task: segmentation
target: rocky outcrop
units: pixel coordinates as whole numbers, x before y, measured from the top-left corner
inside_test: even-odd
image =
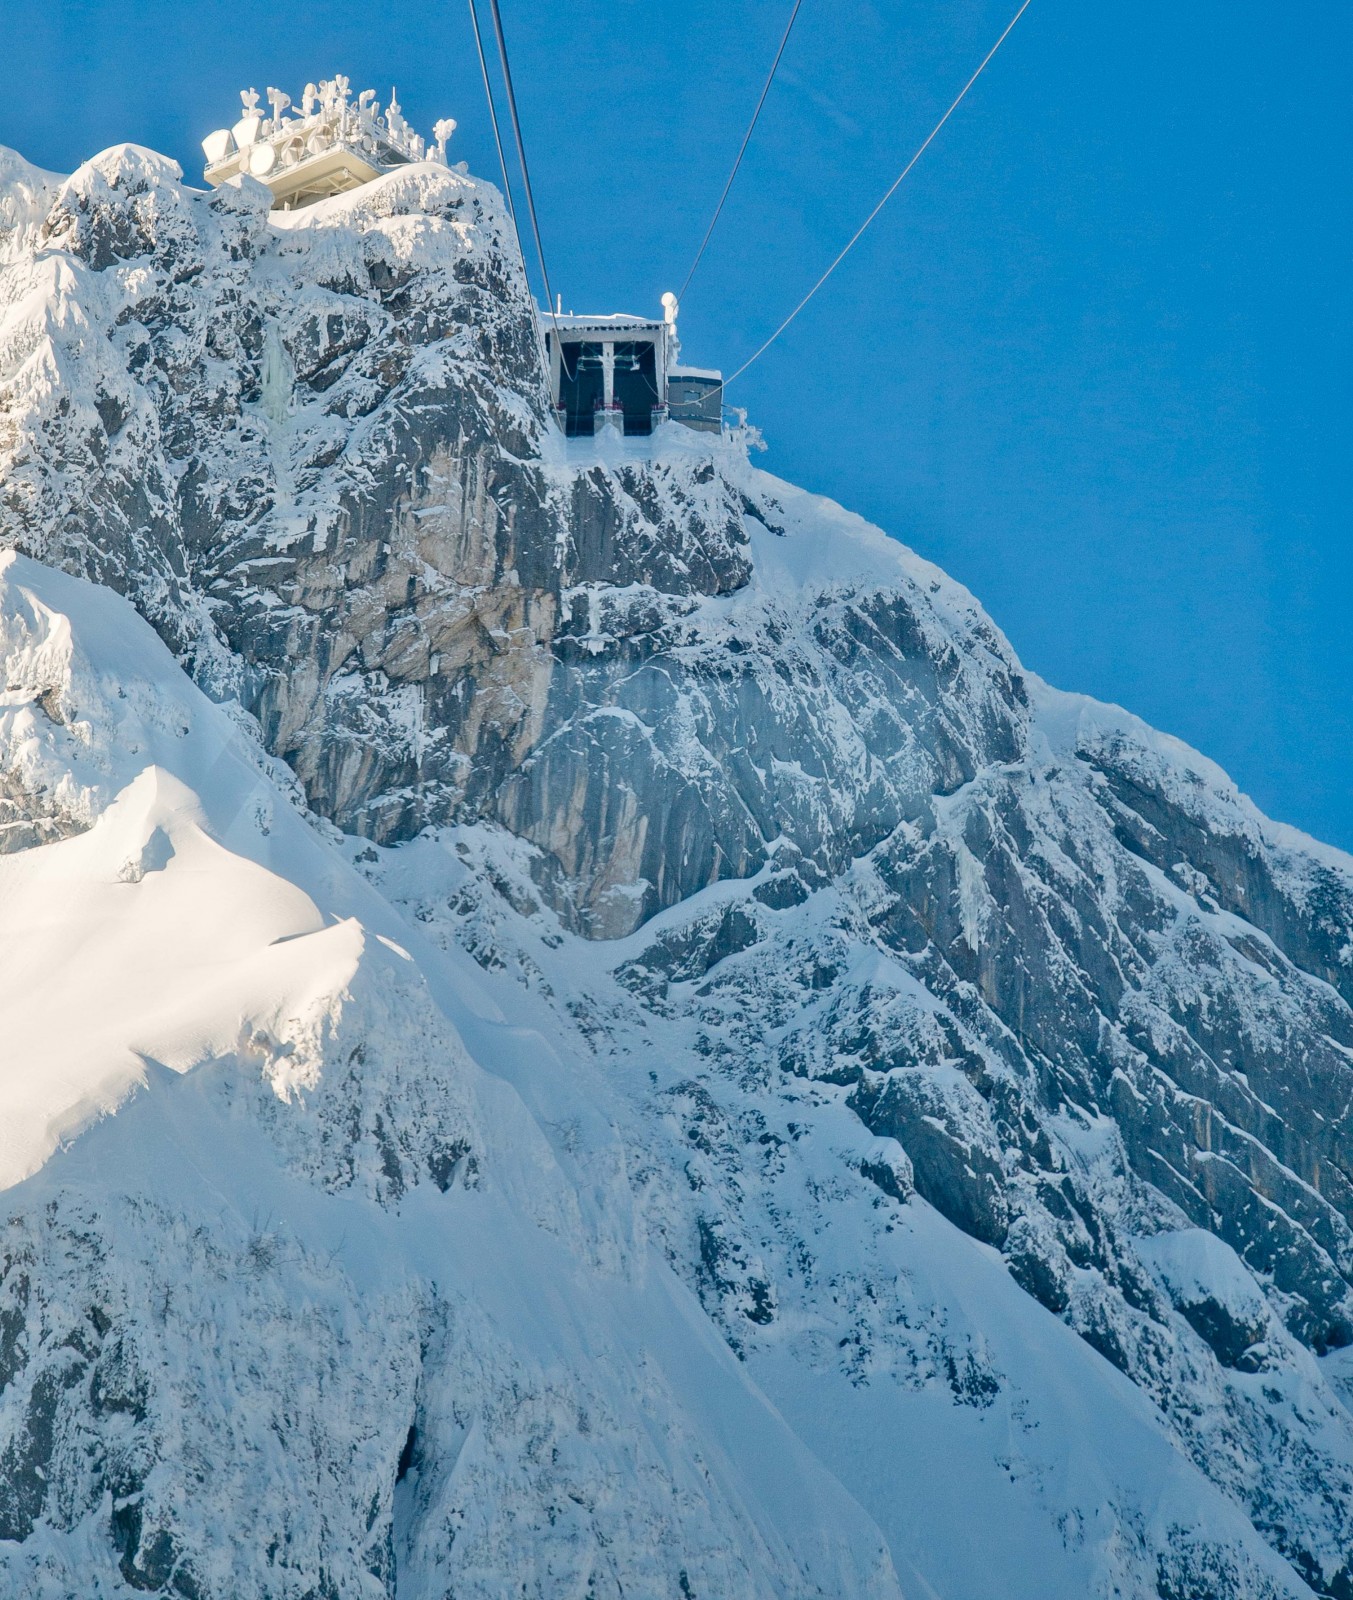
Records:
[[[550,739],[579,690],[570,658],[588,659],[603,626],[643,639],[679,616],[681,601],[736,590],[749,576],[741,505],[707,458],[655,472],[615,463],[575,472],[552,466],[534,314],[500,201],[488,187],[439,167],[410,168],[346,199],[277,219],[259,183],[192,194],[173,162],[124,145],[44,190],[34,177],[30,226],[4,253],[8,429],[0,435],[0,540],[130,594],[212,694],[236,696],[258,719],[269,747],[293,764],[316,811],[381,842],[410,837],[430,822],[521,812],[506,790],[527,756]],[[588,829],[596,901],[629,869],[636,841],[612,839],[595,792],[569,824]],[[594,589],[624,591],[619,611]]]
[[[124,146],[63,181],[13,167],[0,223],[0,540],[128,595],[199,683],[290,767],[311,814],[419,935],[477,963],[489,994],[465,1022],[545,1130],[554,1189],[599,1223],[586,1251],[642,1280],[637,1239],[652,1240],[747,1372],[882,1529],[900,1573],[949,1597],[1019,1589],[1025,1570],[1058,1594],[1240,1596],[1353,1594],[1353,1427],[1340,1375],[1353,1340],[1353,864],[1259,816],[1215,767],[1131,718],[1032,681],[971,595],[854,517],[753,469],[746,430],[715,440],[668,427],[650,446],[564,444],[547,425],[527,287],[495,194],[459,172],[419,167],[281,219],[254,185],[194,195],[164,159]],[[551,1400],[550,1381],[447,1331],[447,1298],[412,1267],[389,1314],[408,1360],[384,1391],[335,1372],[380,1466],[343,1536],[344,1562],[393,1593],[399,1515],[395,1487],[465,1444],[452,1400],[423,1401],[428,1363],[486,1391],[507,1433],[515,1384],[530,1392],[519,1455],[494,1458],[490,1551],[511,1548],[510,1459],[533,1474],[531,1540],[569,1500],[599,1517],[568,1548],[640,1539],[591,1444],[574,1483],[538,1440],[585,1430]],[[87,1226],[77,1208],[55,1246],[48,1225],[22,1220],[0,1320],[0,1368],[16,1386],[0,1535],[27,1547],[53,1520],[48,1490],[90,1429],[101,1451],[163,1403],[132,1357],[146,1333],[129,1311],[29,1310]],[[324,1135],[254,1106],[306,1184],[334,1189],[363,1150],[364,1202],[387,1218],[416,1191],[455,1189],[477,1145],[448,1126],[434,1150],[399,1122],[440,1071],[410,1043],[407,1082],[391,1056],[346,1056]],[[27,851],[89,825],[111,798],[32,754],[50,734],[78,742],[91,697],[27,657],[0,792],[0,840]],[[124,1582],[224,1592],[149,1476],[113,1493]],[[991,1526],[927,1544],[937,1491],[895,1442],[920,1439]],[[721,1491],[672,1526],[734,1523]],[[367,1031],[435,1036],[435,1023],[386,1017]],[[314,1545],[305,1581],[345,1591]],[[271,1279],[254,1321],[290,1316]],[[319,1274],[337,1327],[350,1289]],[[143,1450],[163,1461],[178,1448],[163,1430]],[[173,1270],[205,1270],[186,1243]],[[734,1582],[707,1550],[710,1582]]]

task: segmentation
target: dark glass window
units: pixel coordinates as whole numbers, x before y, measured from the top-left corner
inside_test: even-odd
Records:
[[[563,406],[565,431],[568,436],[591,436],[594,431],[594,414],[603,397],[602,346],[598,343],[561,341],[561,367],[559,389],[559,403]]]
[[[652,430],[652,412],[659,399],[656,378],[655,346],[650,340],[615,344],[614,398],[623,409],[625,435],[649,435]]]

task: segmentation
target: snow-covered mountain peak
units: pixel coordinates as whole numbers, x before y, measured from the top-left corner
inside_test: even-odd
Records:
[[[1353,863],[1263,818],[1207,760],[1122,713],[1038,683],[970,593],[873,527],[753,466],[748,432],[566,442],[550,421],[527,278],[497,193],[440,163],[411,165],[340,197],[281,214],[251,179],[201,194],[163,157],[122,145],[61,179],[0,158],[0,1002],[11,1025],[0,1067],[0,1175],[9,1208],[0,1281],[0,1571],[17,1593],[198,1596],[805,1595],[1344,1597],[1353,1581],[1353,1178]]]

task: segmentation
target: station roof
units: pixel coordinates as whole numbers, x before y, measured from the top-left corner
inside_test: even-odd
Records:
[[[610,332],[627,331],[656,333],[662,331],[666,325],[664,321],[624,313],[594,314],[560,313],[552,314],[546,310],[539,313],[543,325],[550,329],[557,323],[561,332]]]

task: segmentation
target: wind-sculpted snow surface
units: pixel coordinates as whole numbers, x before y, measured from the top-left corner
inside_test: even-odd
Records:
[[[66,178],[0,165],[0,540],[21,551],[0,573],[0,997],[22,1047],[0,1060],[1,1160],[10,1203],[0,1304],[0,1573],[37,1595],[829,1595],[1237,1600],[1353,1595],[1353,862],[1262,818],[1214,766],[1125,714],[1038,684],[966,591],[859,519],[752,468],[748,433],[565,444],[548,426],[523,271],[494,191],[446,168],[412,167],[347,196],[280,218],[256,184],[195,195],[163,157],[122,146]]]
[[[417,962],[395,917],[305,822],[256,744],[188,684],[149,629],[117,598],[10,555],[0,573],[0,606],[9,680],[0,721],[5,760],[39,790],[61,792],[80,833],[8,856],[0,935],[21,1029],[8,1037],[3,1079],[7,1208],[0,1301],[0,1589],[31,1596],[162,1593],[242,1597],[527,1593],[798,1595],[898,1594],[879,1533],[765,1403],[678,1280],[646,1244],[620,1170],[572,1182],[515,1091],[471,1062],[454,1016],[499,1066],[549,1053],[544,1039],[505,1021],[465,960]],[[136,1089],[141,1092],[19,1186],[53,1145]]]

